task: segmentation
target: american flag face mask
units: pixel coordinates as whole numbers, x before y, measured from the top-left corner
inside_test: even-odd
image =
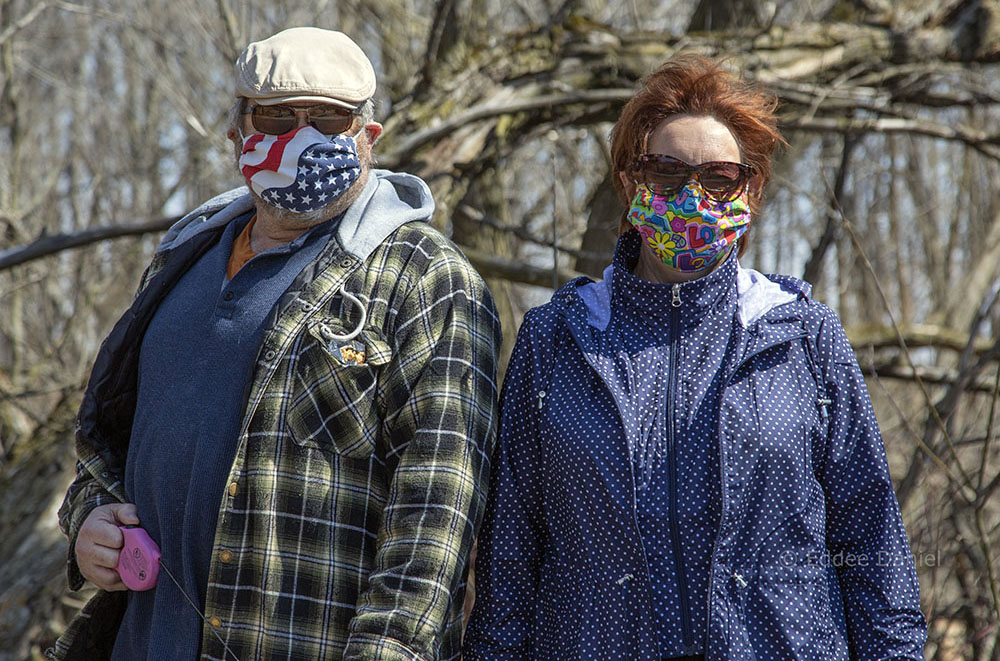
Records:
[[[280,136],[256,133],[244,138],[242,151],[239,161],[241,171],[251,189],[265,201],[284,210],[299,213],[315,211],[329,204],[345,193],[361,174],[360,162],[354,137],[343,133],[328,137],[307,124]]]

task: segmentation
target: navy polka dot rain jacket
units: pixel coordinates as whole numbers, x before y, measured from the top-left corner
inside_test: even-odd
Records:
[[[704,653],[707,661],[922,659],[927,625],[920,609],[916,571],[887,466],[883,444],[861,371],[835,312],[809,297],[809,285],[790,277],[765,275],[737,266],[735,254],[711,276],[671,287],[675,305],[662,324],[665,387],[653,388],[636,364],[634,344],[620,339],[621,317],[631,313],[615,292],[614,264],[598,284],[582,277],[563,286],[547,304],[529,311],[520,329],[502,393],[501,431],[476,569],[476,603],[465,639],[466,660],[560,659],[657,660],[676,650],[661,650],[665,623],[656,617],[664,583],[650,573],[651,559],[672,549],[650,549],[637,512],[637,453],[651,430],[636,424],[622,402],[663,391],[664,427],[697,417],[714,417],[705,493],[673,492],[678,503],[703,501],[713,538],[691,574],[705,573],[703,607],[681,609],[676,628],[686,627],[686,653]],[[615,262],[627,267],[638,253],[638,235],[630,231],[620,239]],[[703,279],[715,277],[720,294],[705,303]],[[717,383],[713,398],[682,391]],[[702,403],[698,411],[672,409],[694,400]],[[730,325],[720,337],[718,318]]]

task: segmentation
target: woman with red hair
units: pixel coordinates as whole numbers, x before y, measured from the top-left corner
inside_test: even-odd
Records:
[[[645,79],[611,132],[615,183],[626,209],[612,263],[599,283],[577,278],[525,316],[508,369],[501,402],[500,436],[477,566],[477,600],[466,636],[465,659],[762,660],[921,659],[926,630],[914,565],[887,466],[884,447],[861,372],[835,312],[809,297],[810,285],[786,276],[765,276],[738,263],[771,173],[772,150],[779,141],[773,98],[704,58],[673,59]]]

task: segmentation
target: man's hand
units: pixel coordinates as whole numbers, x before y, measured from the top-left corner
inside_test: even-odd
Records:
[[[110,504],[97,507],[88,515],[80,529],[75,546],[77,564],[83,576],[101,589],[108,591],[127,590],[117,571],[119,554],[124,542],[123,535],[118,525],[139,525],[135,504]]]

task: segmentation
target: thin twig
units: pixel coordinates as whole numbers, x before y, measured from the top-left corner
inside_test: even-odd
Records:
[[[963,486],[972,491],[972,496],[961,492],[964,499],[971,504],[975,499],[975,493],[970,476],[966,472],[958,457],[953,441],[931,398],[926,386],[918,373],[917,368],[894,315],[887,296],[850,222],[843,211],[827,179],[824,174],[823,179],[833,205],[842,220],[843,226],[848,233],[855,248],[872,278],[897,337],[899,344],[908,364],[913,371],[914,378],[923,396],[924,400],[947,443],[959,472],[963,479]]]
[[[949,480],[956,484],[960,485],[961,481],[953,473],[951,469],[924,441],[916,431],[910,424],[908,419],[899,406],[895,399],[884,385],[878,373],[872,364],[872,373],[875,381],[889,401],[898,416],[903,427],[912,435],[920,449],[945,473]],[[964,496],[966,494],[958,492]]]
[[[986,504],[984,500],[978,504],[975,509],[975,519],[976,529],[979,537],[978,541],[986,564],[987,572],[991,594],[993,601],[994,613],[1000,618],[1000,585],[998,585],[997,574],[995,564],[993,560],[991,547],[989,543],[989,537],[983,517],[983,510]]]
[[[0,45],[2,45],[16,33],[28,25],[43,11],[52,5],[50,0],[38,0],[34,7],[23,16],[12,23],[0,33]]]
[[[477,223],[483,224],[503,232],[510,233],[522,240],[544,247],[557,249],[561,252],[579,259],[605,259],[607,255],[598,252],[572,249],[561,245],[554,246],[552,241],[536,237],[522,227],[503,224],[482,212],[466,204],[462,204],[457,207],[455,211],[460,214]]]
[[[994,386],[991,401],[986,434],[983,443],[980,466],[976,488],[977,494],[981,491],[987,468],[995,420],[995,411],[997,402],[1000,395],[1000,368],[998,368],[996,374]]]
[[[878,118],[800,117],[785,120],[781,124],[782,129],[828,132],[838,132],[847,134],[870,133],[906,133],[961,142],[992,159],[1000,161],[1000,134],[984,132],[961,126],[949,126],[924,120],[892,117]]]
[[[991,401],[986,436],[983,441],[983,445],[977,482],[977,503],[975,509],[975,520],[980,546],[986,562],[989,584],[995,612],[1000,617],[1000,587],[998,583],[996,569],[992,556],[992,550],[989,542],[990,536],[983,519],[984,508],[989,499],[983,497],[982,490],[983,483],[988,465],[991,443],[993,437],[994,417],[997,401],[1000,394],[1000,368],[996,373],[994,389]]]

